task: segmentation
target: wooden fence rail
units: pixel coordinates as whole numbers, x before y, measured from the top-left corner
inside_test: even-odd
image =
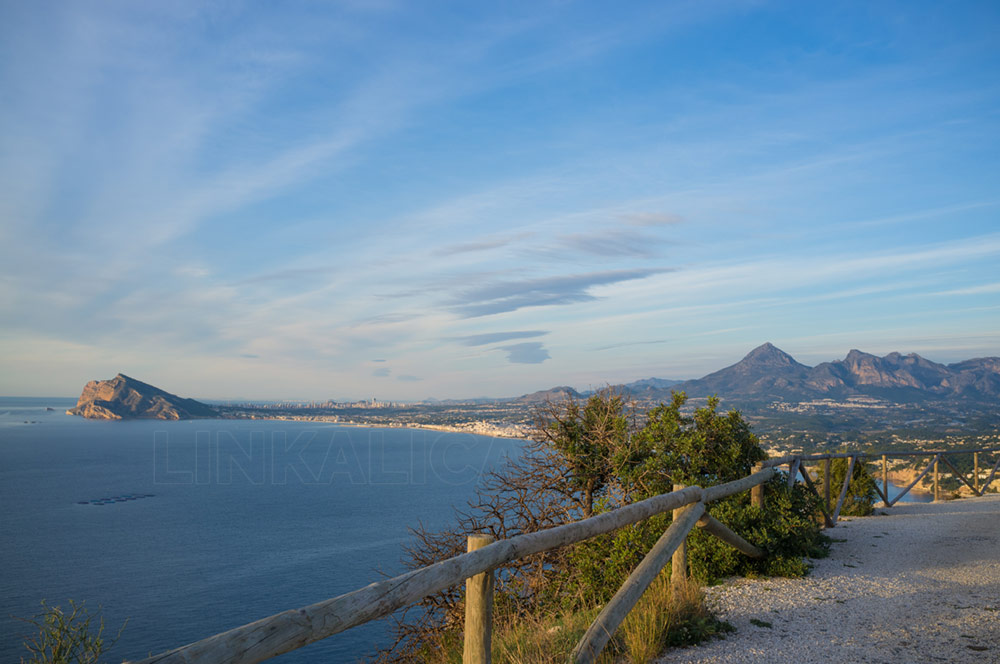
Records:
[[[828,526],[835,525],[845,500],[854,467],[858,460],[877,455],[854,453],[792,455],[759,463],[752,474],[738,480],[705,488],[689,486],[585,519],[495,542],[474,537],[467,552],[439,562],[300,609],[289,610],[141,660],[132,664],[254,664],[296,649],[358,625],[380,618],[434,593],[467,581],[468,593],[476,595],[476,608],[472,612],[475,634],[466,635],[466,662],[488,664],[493,569],[526,556],[590,539],[672,510],[679,511],[668,529],[596,619],[572,653],[575,663],[592,663],[644,591],[669,560],[682,555],[684,539],[696,525],[749,556],[762,557],[762,551],[704,512],[706,504],[751,489],[751,503],[761,505],[761,485],[779,473],[778,467],[789,464],[788,482],[791,487],[800,475],[825,506],[824,519]],[[964,482],[978,495],[982,495],[998,473],[1000,457],[983,484],[979,483],[979,453],[1000,452],[998,448],[974,450],[882,453],[884,478],[887,456],[934,456],[934,460],[904,492],[908,491],[943,459],[957,477],[961,475],[945,456],[975,453],[975,483]],[[831,459],[848,458],[849,467],[834,510],[830,504]],[[822,497],[812,483],[805,462],[824,462],[824,489]],[[903,494],[890,501],[885,493],[885,504],[892,506]],[[674,566],[686,569],[684,562]]]
[[[832,527],[838,519],[848,492],[854,466],[867,459],[870,464],[880,457],[881,463],[882,487],[875,486],[886,507],[893,507],[928,474],[933,473],[933,492],[934,500],[940,499],[941,464],[976,496],[982,496],[997,476],[1000,465],[1000,454],[983,482],[981,480],[980,455],[1000,452],[1000,448],[981,448],[964,450],[941,450],[859,453],[840,453],[801,455],[789,455],[764,461],[761,467],[775,467],[788,466],[788,481],[790,486],[801,476],[807,486],[820,498],[827,527]],[[892,499],[888,498],[888,462],[890,457],[929,457],[930,461],[911,483]],[[835,506],[830,505],[830,491],[831,463],[832,459],[848,459],[848,469]],[[823,496],[819,493],[806,469],[806,463],[823,461]],[[956,467],[949,457],[973,454],[973,473],[971,482]]]

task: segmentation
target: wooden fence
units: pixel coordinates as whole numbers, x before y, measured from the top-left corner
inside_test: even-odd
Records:
[[[892,507],[916,486],[929,473],[933,472],[933,500],[939,500],[941,496],[940,484],[942,465],[946,466],[945,470],[970,489],[974,496],[982,496],[997,476],[1000,465],[1000,454],[983,480],[981,469],[981,455],[1000,452],[1000,448],[968,450],[938,450],[873,453],[850,453],[803,455],[791,455],[763,462],[759,467],[772,467],[789,466],[788,479],[790,485],[801,477],[808,487],[819,496],[824,507],[824,515],[827,527],[831,527],[836,523],[847,495],[854,467],[860,461],[868,459],[881,463],[881,487],[876,485],[876,490],[886,507]],[[908,458],[930,458],[929,462],[917,476],[897,495],[890,500],[888,496],[889,477],[889,461],[891,457]],[[848,459],[848,466],[835,506],[831,504],[831,460],[839,458]],[[814,484],[805,464],[823,462],[823,490],[821,496]],[[958,470],[949,458],[972,454],[972,469],[971,480]]]
[[[501,565],[537,553],[587,540],[672,510],[672,523],[602,611],[574,649],[571,660],[580,664],[594,662],[618,627],[668,561],[672,561],[675,580],[687,574],[685,539],[696,526],[749,556],[762,557],[764,553],[706,513],[706,504],[750,489],[753,504],[762,505],[764,483],[779,474],[779,467],[788,465],[787,481],[791,487],[800,478],[822,500],[824,521],[829,528],[836,524],[848,492],[853,469],[860,460],[881,457],[883,487],[887,487],[888,457],[931,456],[933,460],[904,492],[891,501],[880,491],[886,505],[891,506],[933,469],[936,495],[941,462],[979,497],[993,481],[1000,466],[999,457],[984,482],[980,483],[979,454],[998,452],[1000,448],[958,451],[889,452],[882,454],[841,454],[793,455],[761,462],[752,474],[735,481],[706,488],[695,486],[684,487],[589,518],[495,542],[488,536],[471,536],[467,553],[372,584],[358,590],[299,609],[286,611],[133,663],[138,664],[251,664],[266,660],[375,619],[384,617],[429,595],[461,583],[466,582],[465,664],[490,663],[493,570]],[[835,505],[831,503],[831,462],[838,458],[848,459],[848,468]],[[948,459],[949,455],[974,454],[973,482],[969,482]],[[824,466],[822,494],[815,485],[805,464],[822,462]]]

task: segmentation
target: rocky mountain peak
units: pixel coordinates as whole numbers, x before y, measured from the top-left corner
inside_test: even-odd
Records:
[[[767,342],[754,349],[743,358],[739,364],[750,365],[757,367],[783,367],[808,368],[798,362],[791,356],[778,348],[769,342]]]
[[[876,356],[856,349],[851,349],[845,358],[844,362],[851,365],[857,365],[865,362],[869,362],[878,359]]]
[[[213,417],[218,415],[214,409],[196,400],[182,398],[118,372],[114,378],[107,380],[94,380],[87,383],[84,387],[76,407],[67,411],[68,414],[79,415],[93,419],[185,419]]]

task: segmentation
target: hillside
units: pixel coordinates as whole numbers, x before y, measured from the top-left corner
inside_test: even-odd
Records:
[[[544,390],[524,395],[513,400],[513,403],[526,404],[540,404],[550,402],[562,401],[568,398],[578,399],[585,396],[569,386],[558,386],[547,390]]]

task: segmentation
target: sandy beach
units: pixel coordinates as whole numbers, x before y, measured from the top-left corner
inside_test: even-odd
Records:
[[[938,662],[980,664],[1000,662],[1000,494],[980,498],[921,504],[901,504],[889,509],[876,509],[876,516],[843,519],[826,533],[836,540],[829,558],[817,560],[810,576],[800,579],[735,580],[707,590],[709,604],[738,630],[724,638],[693,648],[670,651],[659,660],[660,664],[785,663],[911,663]]]

